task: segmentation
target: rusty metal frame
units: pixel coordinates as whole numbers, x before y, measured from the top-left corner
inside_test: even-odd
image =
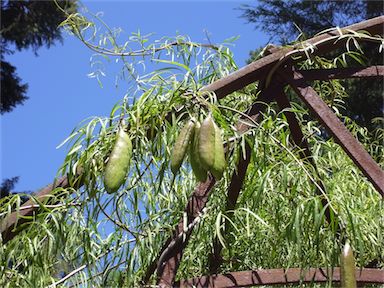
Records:
[[[203,91],[210,91],[216,94],[218,99],[224,98],[225,96],[250,84],[256,81],[262,80],[271,68],[288,53],[299,47],[299,45],[287,48],[276,48],[270,50],[271,54],[256,61],[236,71],[231,74],[208,85],[202,88]],[[377,34],[382,35],[383,31],[384,16],[380,16],[345,27],[342,29],[347,30],[356,31],[363,30],[373,35]],[[20,216],[16,216],[20,213],[16,211],[3,220],[0,226],[2,236],[11,234],[9,230],[13,230],[18,226]],[[336,28],[334,31],[328,31],[328,32],[305,41],[304,44],[312,44],[326,39],[331,36],[338,35]],[[333,40],[331,41],[322,43],[321,45],[317,47],[319,51],[328,51],[343,44],[342,40],[335,44]],[[49,187],[51,184],[47,186],[48,190],[45,188],[34,193],[35,197],[38,198],[43,192],[49,194]],[[30,208],[25,210],[30,216],[38,209],[34,206]],[[12,239],[17,233],[14,231],[12,237],[6,238],[6,242]],[[67,181],[67,175],[60,179],[65,182]],[[62,188],[68,188],[65,184]],[[382,75],[382,71],[381,69],[380,75]],[[80,182],[78,186],[82,186]]]
[[[248,166],[250,164],[252,147],[249,146],[249,143],[245,143],[245,157],[240,158],[236,168],[232,175],[229,187],[228,186],[225,211],[230,211],[234,209],[245,179]],[[273,96],[277,91],[276,87],[270,87],[267,89],[262,89],[265,83],[262,81],[258,86],[258,90],[260,93],[257,102],[252,105],[247,115],[254,121],[257,122],[262,121],[261,114],[265,109],[267,104],[273,100]],[[212,273],[216,273],[222,262],[220,254],[223,247],[216,236],[213,241],[213,253],[209,254],[208,261],[209,271]],[[250,127],[241,121],[240,120],[236,128],[239,133],[245,133]],[[227,217],[224,224],[224,230],[223,235],[227,235],[228,223]]]
[[[162,259],[158,260],[158,263],[154,262],[156,268],[157,266],[158,274],[161,274],[160,283],[166,283],[167,285],[173,283],[175,275],[182,257],[183,249],[187,244],[192,231],[193,230],[188,231],[183,237],[179,237],[179,242],[173,242],[174,239],[183,232],[185,225],[183,217],[181,217],[178,224],[175,228],[173,236],[168,239],[163,247],[162,252],[158,254]],[[203,209],[207,203],[209,194],[215,183],[215,179],[211,177],[204,183],[199,184],[188,202],[185,210],[187,217],[188,225],[191,224]],[[150,276],[150,270],[146,275]]]
[[[297,71],[283,67],[289,62],[288,68],[293,67],[294,63],[303,59],[299,57],[293,60],[287,55],[304,56],[304,52],[300,50],[303,46],[295,46],[288,48],[270,49],[270,54],[205,87],[201,90],[214,92],[219,99],[256,81],[264,83],[266,75],[273,71],[282,82],[277,89],[269,86],[259,85],[262,89],[263,101],[268,102],[276,100],[281,109],[289,108],[289,102],[282,89],[283,85],[289,84],[299,96],[331,133],[380,194],[384,197],[384,178],[383,172],[377,164],[309,85],[305,81],[368,77],[383,77],[384,71],[384,66],[375,66],[360,68],[326,69]],[[235,272],[223,275],[216,274],[175,282],[176,271],[182,258],[183,249],[187,244],[193,228],[187,231],[181,241],[179,236],[185,224],[181,219],[175,227],[174,232],[165,242],[158,256],[148,268],[142,284],[147,283],[156,270],[159,286],[166,287],[177,285],[187,287],[191,285],[215,287],[234,287],[234,283],[242,286],[264,284],[299,283],[304,279],[300,269],[296,268],[286,271],[281,269]],[[10,240],[22,230],[20,224],[30,221],[23,216],[33,216],[37,208],[30,200],[22,206],[30,206],[30,208],[12,213],[0,223],[3,244]],[[188,224],[192,224],[207,203],[209,194],[215,183],[214,178],[209,178],[207,182],[199,184],[189,200],[185,209],[187,216]],[[335,29],[306,41],[300,45],[316,45],[316,54],[328,52],[344,44],[346,40],[334,41],[340,30]],[[243,183],[249,161],[250,147],[249,154],[244,161],[238,163],[238,174],[233,174],[228,191],[227,208],[234,207]],[[310,151],[294,114],[286,111],[287,118],[294,142],[303,149],[302,158],[315,167],[315,163],[311,159]],[[344,32],[350,30],[354,31],[363,30],[373,34],[383,34],[384,16],[381,16],[343,28]],[[360,283],[383,283],[383,270],[363,268],[358,277]],[[36,193],[35,197],[42,200],[58,187],[68,188],[73,187],[73,183],[69,183],[67,177],[63,177]],[[308,273],[310,281],[329,281],[321,269],[311,268]],[[250,109],[249,115],[256,119],[262,109],[259,103]],[[335,268],[331,281],[339,281],[339,269]],[[212,259],[220,261],[220,249],[218,245]],[[218,270],[211,262],[211,272]],[[247,129],[244,125],[240,125],[238,130]],[[77,183],[76,188],[80,187],[83,183]],[[294,282],[275,282],[288,280]]]
[[[295,91],[320,120],[326,124],[326,128],[329,130],[339,143],[343,143],[342,147],[354,161],[360,169],[369,179],[381,195],[384,188],[384,179],[381,169],[377,164],[363,148],[359,142],[355,139],[330,109],[321,99],[310,86],[306,85],[303,75],[298,72],[286,74],[277,72],[277,74],[282,77],[285,83],[290,84]],[[305,72],[310,80],[323,80],[349,78],[364,77],[376,77],[383,76],[383,69],[380,65],[361,69],[344,69],[339,71],[333,70],[323,70],[316,76],[316,71],[309,71]],[[251,72],[249,70],[253,67],[248,66],[238,71],[247,73],[236,75],[231,75],[212,84],[211,88],[216,90],[219,98],[227,94],[244,87],[252,82],[248,82],[253,77],[255,77],[256,71],[259,73],[264,69],[257,69]],[[287,112],[289,124],[295,142],[304,149],[304,156],[311,165],[315,166],[310,157],[309,147],[304,138],[295,116]],[[158,283],[161,287],[182,286],[190,287],[196,285],[197,283],[185,280],[175,283],[176,270],[173,275],[162,273],[158,274]],[[210,271],[215,272],[220,264],[221,260],[220,254],[221,246],[218,242],[214,240],[214,252],[210,260]],[[242,185],[242,180],[235,189],[230,185],[228,192],[227,207],[234,207],[240,190]],[[281,108],[289,108],[289,102],[280,87],[280,96],[273,95]],[[373,283],[380,283],[382,274],[382,270],[374,270]],[[246,156],[243,169],[240,178],[245,174],[248,165]],[[231,183],[235,183],[240,179],[238,175],[233,175]],[[210,287],[231,287],[219,281],[217,286]],[[322,281],[315,272],[315,278],[311,277],[311,281]],[[232,279],[237,272],[231,272],[226,278]],[[252,281],[248,285],[266,284],[264,281],[259,283]],[[287,283],[299,283],[300,277],[295,280]],[[234,287],[245,286],[243,282],[242,284],[237,283]],[[212,275],[205,278],[211,280],[216,278]],[[259,271],[268,275],[270,270]],[[265,58],[273,58],[275,54],[271,54]],[[240,279],[248,278],[244,275],[240,274]],[[205,288],[208,283],[206,282],[200,286]],[[333,278],[332,281],[339,281],[340,278]],[[364,164],[369,164],[368,170],[364,166]],[[284,52],[279,49],[276,54]],[[255,61],[255,66],[261,62]],[[359,161],[361,153],[363,160]],[[324,187],[320,181],[319,183],[320,187]],[[330,217],[329,210],[326,217]],[[384,17],[379,20],[383,23]],[[329,46],[325,46],[324,49],[329,49]],[[267,65],[268,69],[274,68]],[[209,86],[204,89],[209,91]],[[343,140],[348,140],[347,145]],[[276,279],[277,274],[271,279]],[[328,206],[327,202],[322,204]],[[179,257],[177,261],[182,261]],[[276,284],[285,282],[277,282]]]
[[[384,66],[380,65],[375,65],[368,67],[353,67],[343,68],[321,69],[317,69],[301,70],[300,72],[302,76],[306,81],[319,80],[343,79],[350,78],[376,77],[383,77],[384,73]],[[295,78],[296,80],[298,76],[296,74]]]
[[[328,270],[325,268],[311,268],[307,270],[298,268],[284,269],[270,269],[243,271],[235,272],[224,274],[216,274],[188,279],[179,281],[175,283],[174,287],[191,287],[220,288],[250,287],[260,285],[279,285],[310,283],[319,282],[317,283],[336,282],[340,282],[340,267],[336,267]],[[366,268],[362,269],[356,269],[355,275],[358,284],[384,284],[384,270]]]
[[[321,98],[311,86],[307,84],[302,74],[298,71],[292,71],[291,75],[287,75],[287,73],[281,73],[281,74],[305,104],[322,123],[332,135],[338,143],[374,186],[379,193],[384,197],[384,175],[382,170],[360,143],[347,129],[332,110],[328,106]],[[293,77],[296,80],[292,81]]]
[[[315,177],[316,181],[316,194],[320,196],[324,193],[326,193],[325,187],[319,176],[317,171],[318,171],[310,150],[309,145],[300,127],[300,125],[294,113],[288,110],[292,107],[286,94],[284,92],[282,85],[279,93],[275,97],[276,101],[279,107],[283,112],[286,117],[294,143],[300,148],[301,159],[313,167],[317,177]],[[322,206],[325,207],[325,217],[329,224],[331,223],[332,215],[337,218],[337,213],[332,207],[329,203],[327,198],[321,197]],[[341,230],[343,229],[340,222],[338,222],[338,232],[341,236]]]
[[[271,50],[272,54],[255,61],[231,74],[206,86],[202,90],[215,92],[215,93],[219,99],[224,97],[229,94],[243,88],[248,85],[258,80],[262,80],[275,65],[289,53],[294,50],[303,46],[323,42],[319,45],[317,45],[317,54],[327,52],[336,49],[345,43],[345,41],[339,41],[335,43],[334,39],[329,41],[324,41],[333,36],[340,35],[337,29],[333,30],[315,37],[295,46],[287,48],[279,48],[275,51]],[[361,31],[362,30],[374,35],[383,35],[383,30],[384,16],[380,16],[345,27],[341,30]],[[297,53],[296,56],[305,55],[304,51],[303,53]]]
[[[4,244],[11,240],[21,231],[22,231],[21,226],[25,223],[30,222],[32,217],[39,211],[39,205],[36,205],[37,202],[44,202],[52,196],[53,191],[58,188],[75,188],[81,186],[80,182],[74,183],[70,183],[69,178],[65,176],[55,179],[53,183],[48,185],[34,194],[34,197],[32,197],[21,206],[25,208],[30,207],[27,209],[21,209],[18,211],[13,212],[3,220],[0,224],[2,243]]]

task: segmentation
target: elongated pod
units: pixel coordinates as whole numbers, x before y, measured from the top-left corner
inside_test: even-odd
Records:
[[[171,158],[171,171],[175,174],[177,173],[183,161],[187,151],[187,149],[191,141],[193,136],[195,123],[193,119],[190,119],[184,126],[181,130],[178,136],[172,151]]]
[[[216,179],[217,181],[221,179],[223,175],[223,173],[226,167],[226,163],[224,149],[222,137],[220,128],[214,123],[215,131],[215,137],[214,160],[214,164],[210,171]]]
[[[215,150],[215,125],[213,120],[210,115],[202,122],[199,134],[198,149],[200,162],[203,168],[208,171],[212,168],[214,164]]]
[[[192,169],[198,181],[203,182],[205,182],[207,178],[207,171],[202,167],[199,155],[198,145],[199,141],[199,136],[200,126],[201,126],[199,122],[195,123],[193,140],[190,146],[189,151],[189,158]]]
[[[130,138],[128,134],[121,129],[120,129],[117,135],[115,143],[104,172],[104,184],[105,188],[108,193],[113,193],[117,191],[124,182],[129,168],[130,162],[132,155],[132,143]]]
[[[354,258],[352,249],[349,243],[347,242],[344,247],[341,254],[341,287],[344,288],[356,288],[357,286],[356,282],[355,269],[355,260]]]

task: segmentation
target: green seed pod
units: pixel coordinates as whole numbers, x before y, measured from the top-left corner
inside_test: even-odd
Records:
[[[199,140],[200,123],[198,121],[195,125],[194,131],[194,135],[193,140],[190,146],[189,153],[189,158],[192,169],[198,181],[203,182],[205,182],[207,178],[207,171],[201,166],[200,162],[198,146]]]
[[[353,254],[353,252],[349,243],[347,242],[345,245],[341,254],[341,287],[344,288],[355,288],[357,287],[356,282],[355,269],[355,260]]]
[[[191,118],[184,126],[181,130],[174,146],[171,156],[171,171],[175,174],[177,173],[184,159],[189,143],[190,143],[193,136],[194,128],[195,124],[193,120]]]
[[[214,164],[215,150],[215,125],[213,120],[210,115],[202,122],[199,134],[199,139],[198,143],[199,157],[201,165],[208,171],[212,168]]]
[[[214,164],[210,171],[216,179],[217,181],[221,179],[226,166],[226,162],[225,157],[223,142],[220,128],[215,124],[214,123],[215,131],[215,138],[214,159]]]
[[[128,134],[121,129],[120,129],[118,133],[117,138],[105,169],[104,176],[104,184],[105,188],[108,193],[113,193],[117,191],[124,182],[128,171],[132,154],[132,143],[130,138]]]

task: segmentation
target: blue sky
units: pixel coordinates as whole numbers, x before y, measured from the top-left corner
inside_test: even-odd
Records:
[[[51,47],[39,49],[37,58],[32,51],[17,52],[6,59],[16,66],[19,77],[29,85],[28,94],[29,98],[23,106],[19,106],[11,112],[1,116],[1,180],[20,175],[20,180],[14,191],[35,191],[52,182],[67,152],[67,147],[55,149],[71,132],[80,121],[91,116],[108,116],[112,106],[125,95],[125,87],[115,87],[113,78],[105,77],[102,89],[95,79],[91,79],[86,75],[91,72],[90,59],[93,53],[74,37],[64,34],[64,42]],[[206,42],[206,32],[208,30],[212,43],[220,43],[229,37],[240,35],[233,50],[238,67],[244,66],[250,50],[266,44],[269,38],[240,17],[241,11],[235,9],[250,1],[178,1],[88,1],[82,2],[93,12],[104,11],[103,19],[110,27],[121,27],[124,31],[121,37],[128,37],[130,33],[140,30],[142,34],[154,33],[153,40],[165,36],[173,36],[177,33],[190,36],[193,41]]]

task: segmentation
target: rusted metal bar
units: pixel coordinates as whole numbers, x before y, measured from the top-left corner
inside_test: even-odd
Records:
[[[251,148],[246,142],[245,158],[241,157],[233,174],[228,188],[226,202],[226,211],[230,211],[234,209],[245,178],[247,169],[251,158]],[[267,89],[260,89],[265,86],[263,82],[259,84],[259,89],[261,92],[256,103],[254,103],[248,113],[248,116],[252,118],[253,121],[258,122],[260,119],[261,112],[265,110],[266,104],[271,102],[275,93],[279,87],[273,87],[271,86]],[[222,262],[221,252],[222,246],[217,237],[213,241],[213,253],[209,255],[208,264],[210,273],[216,273]],[[236,130],[241,133],[247,131],[250,127],[240,121],[236,127]],[[226,220],[224,226],[224,231],[223,235],[227,235],[228,224],[228,220]]]
[[[147,271],[147,280],[154,272],[152,269],[157,267],[159,275],[160,273],[159,285],[165,287],[172,286],[180,261],[181,261],[183,249],[188,242],[192,230],[188,231],[184,236],[184,240],[172,246],[171,250],[168,250],[166,256],[162,253],[168,248],[174,238],[175,239],[182,232],[185,225],[183,216],[181,218],[174,231],[173,236],[168,239],[163,247],[161,254],[164,255],[161,263],[155,263],[154,267],[150,267]],[[215,183],[215,179],[210,177],[205,183],[200,183],[194,192],[187,204],[185,211],[187,216],[188,226],[199,215],[207,203],[209,194]]]
[[[2,243],[4,244],[11,240],[16,235],[21,231],[15,229],[25,223],[29,221],[28,216],[33,216],[34,214],[39,208],[38,206],[34,205],[37,201],[31,198],[20,207],[31,206],[27,209],[23,209],[18,211],[13,212],[7,216],[1,221],[0,226],[2,237]],[[65,176],[57,179],[51,184],[48,185],[44,188],[35,193],[34,196],[38,201],[43,202],[50,197],[52,192],[57,188],[61,188],[65,189],[71,187],[73,187],[74,183],[70,183],[67,177]]]
[[[270,269],[243,271],[223,274],[217,274],[189,279],[185,280],[181,280],[175,283],[175,287],[193,287],[216,288],[224,288],[247,287],[262,285],[276,285],[310,283],[324,283],[329,281],[336,282],[340,282],[340,268],[336,266],[333,270],[324,268],[310,268],[307,270],[303,270],[299,268],[283,269]],[[356,269],[356,280],[358,284],[384,284],[384,270],[378,269],[362,268],[364,269]]]
[[[316,54],[323,53],[333,50],[346,43],[342,41],[335,43],[334,39],[326,42],[327,37],[328,38],[339,35],[338,29],[336,29],[310,39],[293,47],[278,49],[273,53],[254,62],[209,85],[205,86],[202,90],[210,91],[214,91],[217,97],[221,98],[252,83],[265,77],[269,72],[271,68],[275,66],[277,62],[281,61],[286,55],[296,49],[299,49],[306,46],[321,42],[317,47]],[[373,35],[376,34],[383,35],[383,30],[384,16],[380,16],[368,20],[345,27],[340,29],[345,31],[348,30],[356,31],[363,30],[368,32]],[[357,42],[365,39],[356,38]],[[296,55],[303,55],[306,53],[297,53]]]
[[[303,134],[298,121],[294,113],[286,110],[291,108],[290,103],[284,91],[281,85],[279,91],[276,95],[276,102],[281,110],[287,109],[283,112],[287,119],[293,140],[296,145],[301,148],[300,153],[303,160],[311,165],[317,173],[317,169],[316,164],[314,161],[307,141]],[[331,204],[330,206],[326,197],[322,197],[321,200],[323,207],[327,207],[324,214],[328,223],[332,223],[332,215],[337,216],[337,212],[333,210]],[[322,181],[317,177],[316,184],[317,184],[316,191],[317,195],[322,196],[325,191],[325,187]],[[341,225],[338,221],[339,224],[338,231],[340,235],[341,229],[340,225]]]
[[[179,223],[174,232],[172,238],[167,240],[160,254],[162,254],[172,242],[172,249],[170,249],[167,257],[162,259],[162,261],[166,260],[165,263],[158,263],[159,285],[165,287],[172,286],[176,275],[177,269],[182,257],[182,250],[186,245],[192,230],[185,234],[184,241],[178,245],[173,245],[172,241],[180,233],[185,225],[182,218]],[[234,207],[243,182],[250,158],[251,151],[249,146],[246,159],[241,159],[237,166],[237,172],[234,172],[229,189],[229,205]],[[272,93],[266,93],[259,96],[257,103],[253,105],[248,113],[248,116],[255,120],[256,120],[261,111],[265,109],[267,103],[272,100]],[[188,203],[185,211],[187,214],[188,224],[190,224],[197,216],[205,206],[208,199],[209,190],[213,187],[213,183],[205,193],[206,196],[196,199],[196,205],[191,206],[195,209],[192,217],[190,211],[191,207]],[[147,271],[145,279],[148,281],[150,276],[154,273],[154,266],[153,263]],[[239,123],[237,126],[239,131],[245,132],[250,127]],[[198,188],[194,193],[199,192]]]
[[[282,88],[276,95],[276,101],[280,109],[281,110],[286,110],[283,112],[287,119],[292,137],[293,142],[299,147],[301,148],[300,152],[301,158],[307,160],[311,165],[315,165],[309,148],[309,144],[303,134],[299,124],[294,113],[287,110],[291,109],[290,103]]]
[[[233,172],[227,195],[227,199],[226,211],[233,210],[236,204],[238,197],[243,185],[247,170],[251,157],[252,148],[246,142],[245,153],[245,158],[241,157],[238,162],[236,171]],[[222,246],[220,242],[217,237],[213,241],[213,253],[209,254],[208,259],[209,271],[212,273],[216,273],[222,262],[221,252]],[[223,235],[228,235],[228,220],[226,220],[224,226],[224,230]]]
[[[376,162],[372,158],[360,143],[353,136],[311,86],[306,83],[301,72],[292,72],[295,74],[289,75],[286,73],[280,73],[292,87],[299,96],[333,136],[340,145],[382,196],[384,196],[384,174],[382,170]],[[294,78],[297,80],[292,80]]]
[[[352,67],[344,68],[322,69],[317,69],[301,70],[299,71],[304,79],[308,81],[317,80],[324,80],[339,79],[352,78],[375,77],[384,77],[384,66],[380,65],[375,66],[365,67]]]
[[[210,178],[204,183],[199,183],[188,202],[185,209],[187,216],[188,224],[192,223],[192,222],[204,208],[208,199],[208,195],[213,186],[215,182],[214,178]],[[158,258],[154,260],[148,268],[145,276],[143,279],[143,284],[147,283],[156,270],[158,266],[161,271],[164,270],[166,274],[171,272],[171,266],[165,267],[158,263],[159,258],[169,246],[174,238],[176,238],[183,230],[184,225],[182,217],[178,224],[177,224],[171,237],[166,240],[159,254]],[[176,246],[169,250],[168,255],[164,255],[163,261],[166,261],[175,256],[176,252],[187,243],[182,243],[182,245]],[[173,259],[174,263],[178,259]],[[175,269],[176,265],[172,268]],[[167,268],[167,270],[164,269]]]

